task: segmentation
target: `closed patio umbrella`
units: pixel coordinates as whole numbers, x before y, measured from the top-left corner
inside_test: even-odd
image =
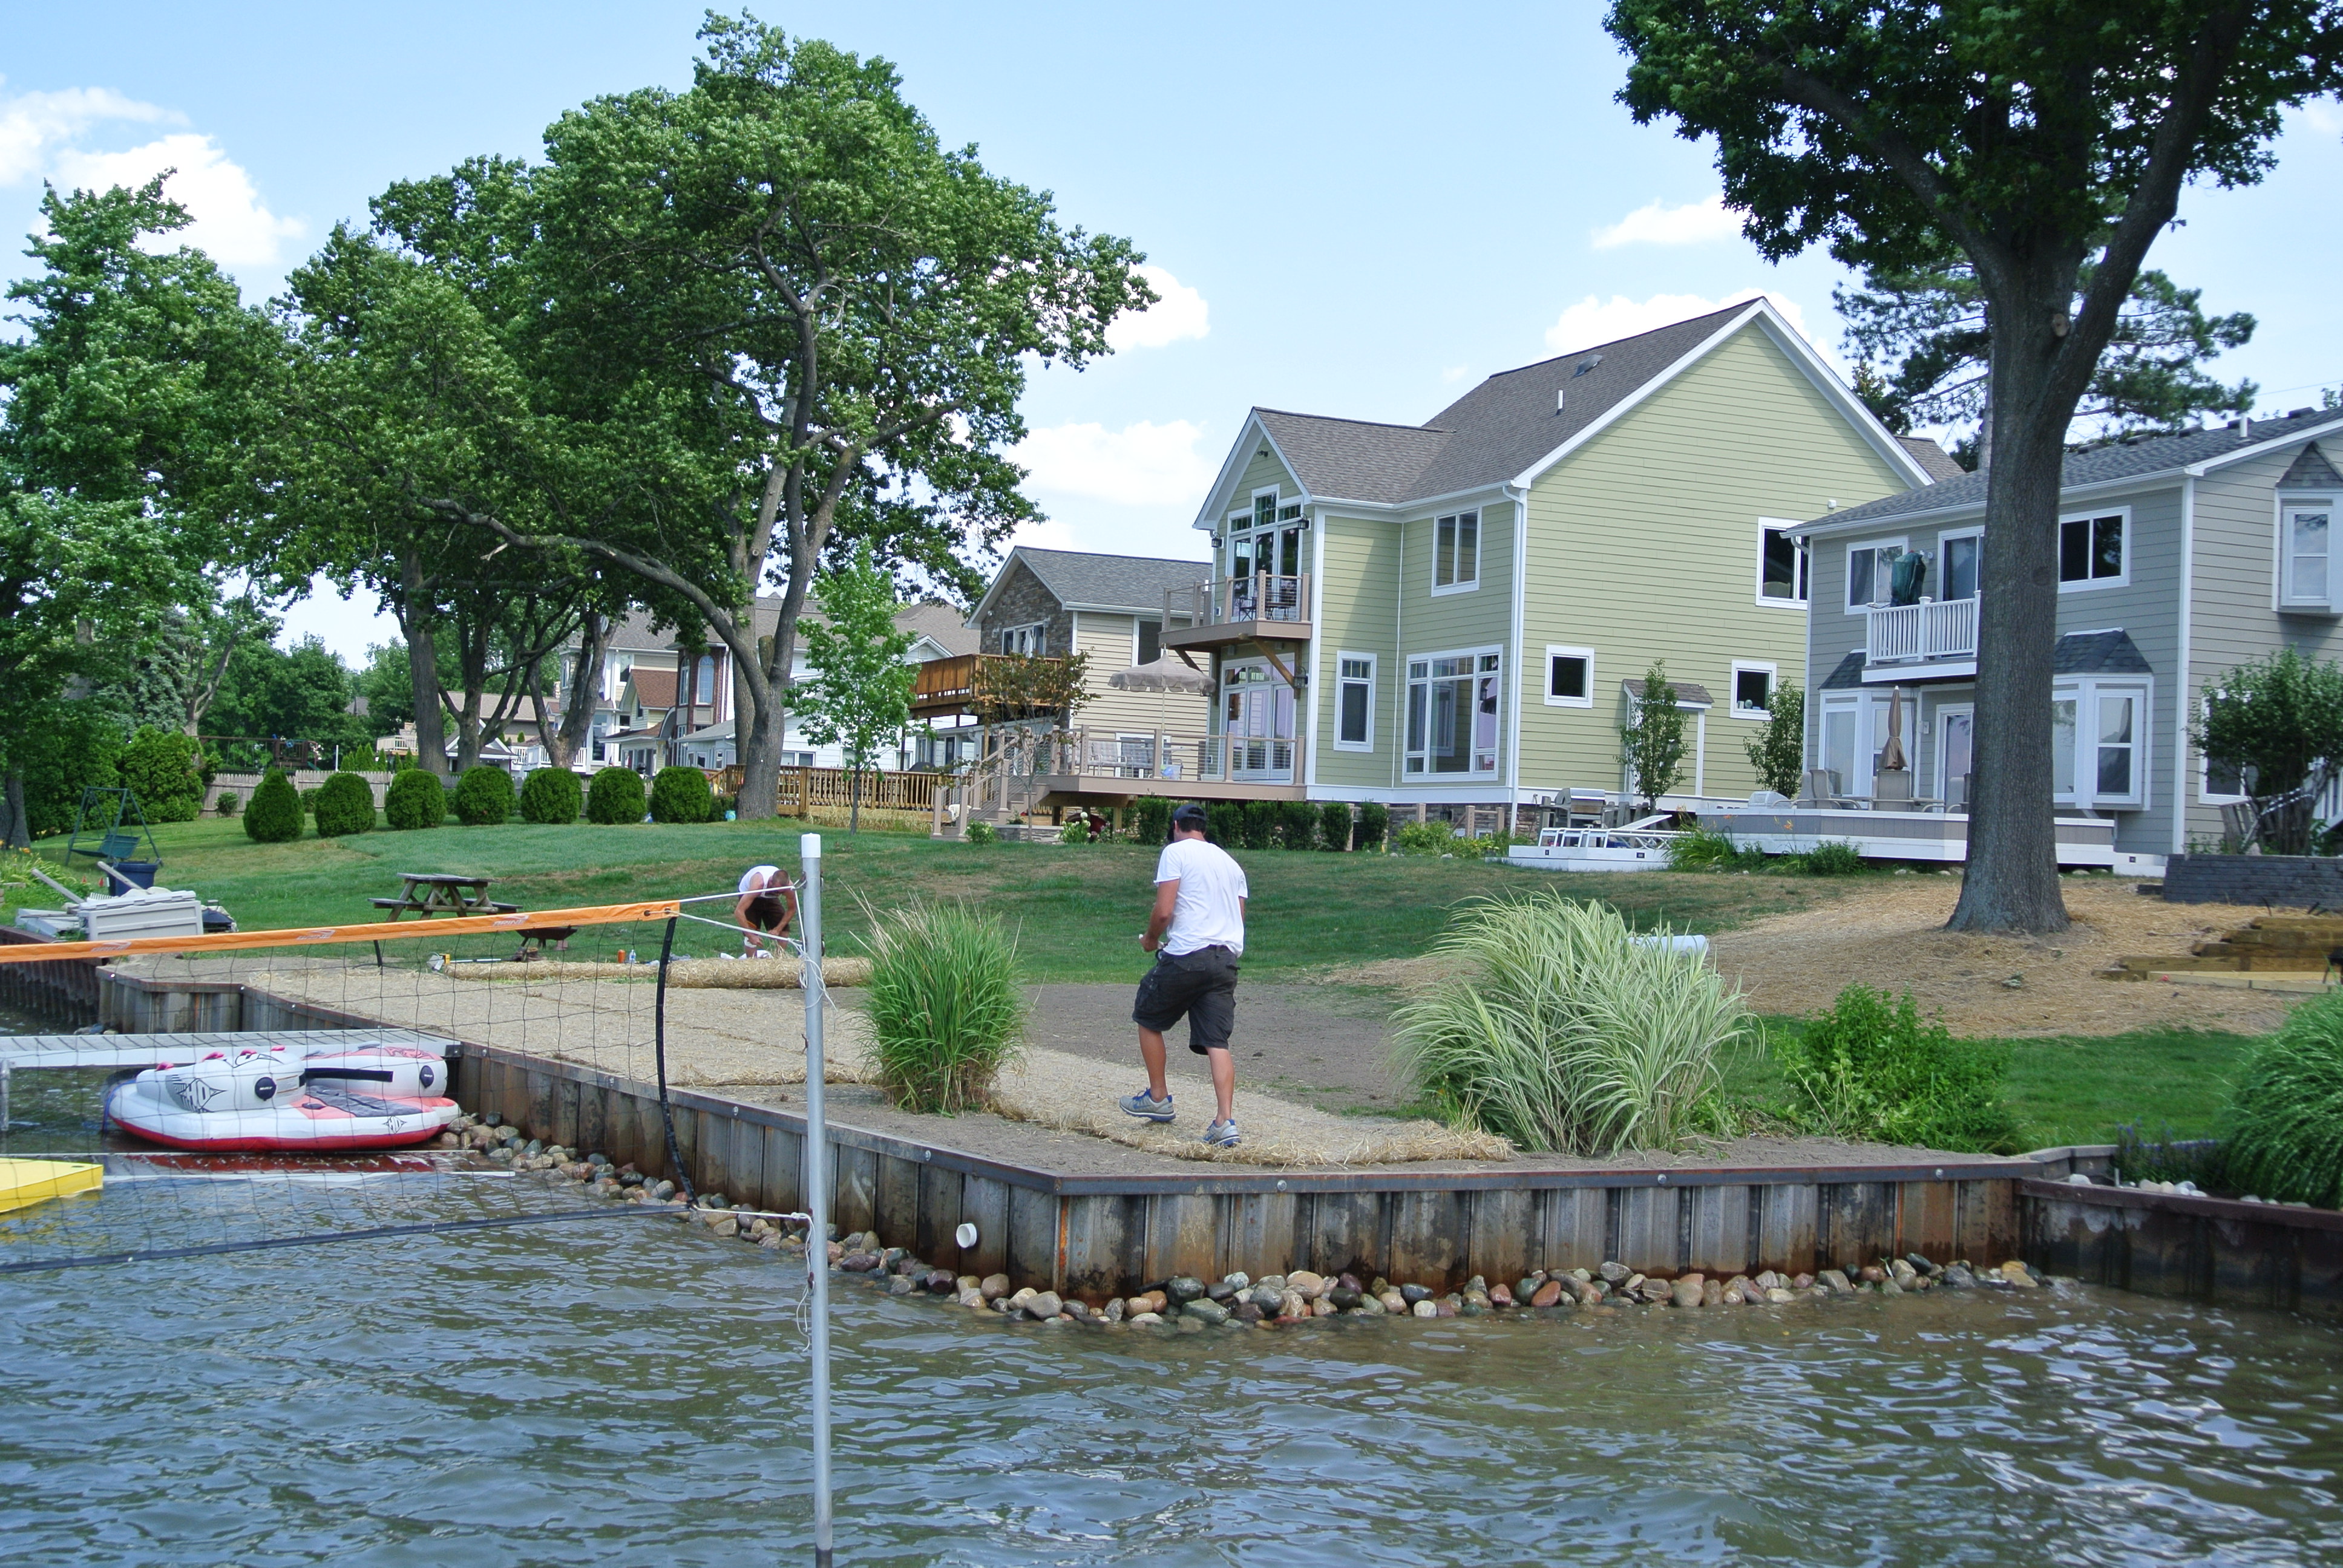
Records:
[[[1891,689],[1886,737],[1879,765],[1882,770],[1904,770],[1909,767],[1902,739],[1901,709],[1901,691],[1898,686]]]

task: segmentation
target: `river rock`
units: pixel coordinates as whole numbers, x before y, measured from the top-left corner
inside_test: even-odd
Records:
[[[1796,1291],[1809,1290],[1815,1282],[1815,1277],[1810,1273],[1799,1272],[1785,1282],[1777,1282],[1784,1283],[1785,1287]]]
[[[1770,1304],[1777,1304],[1790,1302],[1795,1299],[1795,1292],[1778,1285],[1764,1291],[1764,1300]]]
[[[1490,1288],[1487,1293],[1488,1304],[1493,1308],[1508,1308],[1515,1305],[1515,1297],[1512,1289],[1501,1282]]]
[[[1242,1271],[1236,1271],[1224,1275],[1221,1282],[1226,1284],[1232,1292],[1242,1292],[1252,1287],[1253,1282],[1248,1274]]]
[[[1855,1276],[1861,1282],[1875,1284],[1885,1282],[1888,1277],[1886,1271],[1875,1263],[1861,1267]]]
[[[1399,1287],[1399,1292],[1403,1302],[1411,1307],[1431,1298],[1434,1293],[1427,1287],[1418,1283],[1407,1283]]]
[[[1334,1281],[1310,1271],[1292,1271],[1286,1277],[1287,1288],[1299,1293],[1308,1300],[1315,1301],[1329,1293],[1334,1287]]]
[[[1194,1334],[1205,1332],[1206,1325],[1201,1319],[1183,1311],[1177,1318],[1172,1320],[1174,1329],[1181,1333]]]
[[[1615,1261],[1602,1262],[1597,1271],[1605,1282],[1616,1286],[1627,1281],[1634,1271]]]
[[[1536,1287],[1529,1299],[1529,1304],[1534,1308],[1543,1308],[1551,1307],[1558,1303],[1564,1294],[1561,1282],[1550,1279]]]
[[[880,1260],[875,1254],[860,1251],[847,1252],[838,1261],[838,1266],[843,1271],[849,1272],[868,1273],[876,1271],[880,1265]]]
[[[1171,1279],[1164,1288],[1169,1302],[1183,1307],[1205,1297],[1205,1287],[1202,1281],[1192,1276],[1177,1276]]]
[[[1054,1292],[1039,1292],[1027,1298],[1021,1304],[1027,1315],[1037,1320],[1054,1318],[1063,1310],[1063,1302]]]
[[[1310,1314],[1314,1317],[1326,1317],[1334,1315],[1338,1310],[1331,1298],[1331,1294],[1313,1300],[1310,1304]]]
[[[1363,1293],[1360,1297],[1355,1310],[1364,1315],[1372,1316],[1387,1315],[1390,1310],[1381,1298]]]
[[[739,1222],[737,1216],[727,1213],[706,1221],[709,1229],[719,1237],[729,1238],[739,1233]]]
[[[1920,1277],[1919,1272],[1906,1261],[1899,1258],[1892,1261],[1888,1268],[1888,1277],[1900,1287],[1907,1289]]]
[[[1399,1290],[1386,1290],[1377,1297],[1385,1312],[1393,1315],[1405,1315],[1411,1311],[1412,1303]]]
[[[980,1291],[972,1289],[962,1289],[958,1293],[956,1300],[958,1304],[964,1308],[980,1310],[988,1306],[989,1302]]]
[[[1941,1283],[1947,1289],[1959,1290],[1975,1288],[1976,1282],[1971,1271],[1965,1266],[1956,1263],[1946,1268],[1940,1277]]]
[[[925,1277],[925,1288],[931,1293],[941,1295],[953,1294],[960,1287],[960,1281],[948,1271],[930,1271]]]
[[[1282,1293],[1287,1286],[1286,1277],[1282,1274],[1265,1274],[1253,1282],[1256,1287],[1269,1289]]]
[[[1292,1318],[1298,1319],[1308,1314],[1308,1302],[1302,1292],[1289,1288],[1282,1293],[1278,1304],[1279,1310],[1275,1315],[1282,1319]]]
[[[1878,1282],[1875,1289],[1883,1295],[1901,1296],[1906,1293],[1905,1289],[1892,1278]]]
[[[2012,1260],[2004,1263],[1997,1271],[2001,1277],[2012,1285],[2024,1289],[2039,1288],[2041,1282],[2022,1261]]]
[[[1161,1314],[1170,1302],[1166,1292],[1161,1290],[1152,1290],[1129,1299],[1126,1311],[1132,1316],[1147,1313]]]
[[[1784,1281],[1773,1271],[1767,1270],[1760,1272],[1753,1282],[1761,1292],[1773,1289],[1783,1284]]]
[[[1413,1316],[1421,1319],[1435,1319],[1440,1315],[1438,1303],[1426,1298],[1418,1300],[1412,1304],[1410,1311]]]
[[[987,1301],[995,1300],[1010,1293],[1010,1281],[1004,1273],[997,1272],[985,1277],[979,1282],[978,1288]]]
[[[1353,1288],[1336,1286],[1322,1300],[1342,1310],[1347,1310],[1358,1307],[1363,1300],[1362,1292]]]
[[[1703,1295],[1702,1305],[1705,1307],[1724,1305],[1725,1287],[1721,1282],[1712,1279],[1704,1282],[1702,1287]]]
[[[1815,1282],[1826,1287],[1834,1293],[1852,1293],[1853,1286],[1845,1274],[1836,1269],[1826,1269],[1815,1277]]]
[[[1198,1296],[1182,1304],[1182,1322],[1194,1321],[1205,1325],[1217,1326],[1229,1321],[1231,1314],[1230,1310],[1217,1302]]]
[[[1119,1297],[1110,1300],[1098,1314],[1101,1321],[1111,1323],[1120,1323],[1126,1318],[1127,1311],[1124,1301]]]
[[[1007,1304],[1013,1309],[1022,1310],[1026,1302],[1041,1292],[1032,1287],[1023,1287],[1006,1298]]]
[[[1906,1254],[1905,1261],[1917,1273],[1925,1277],[1932,1277],[1942,1271],[1939,1267],[1925,1256],[1916,1252]]]
[[[1232,1316],[1242,1322],[1254,1322],[1262,1321],[1267,1315],[1248,1292],[1248,1297],[1233,1309]]]
[[[1125,1321],[1132,1326],[1161,1325],[1164,1321],[1158,1313],[1151,1312],[1131,1315]]]
[[[1062,1313],[1078,1322],[1093,1322],[1098,1321],[1097,1315],[1087,1302],[1078,1298],[1067,1298],[1062,1304]]]

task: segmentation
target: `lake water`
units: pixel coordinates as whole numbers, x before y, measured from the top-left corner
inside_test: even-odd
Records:
[[[1625,1551],[1647,1562],[2297,1563],[2329,1555],[2343,1523],[2343,1331],[2280,1314],[2217,1312],[2090,1288],[1709,1311],[1592,1312],[1557,1322],[1335,1322],[1302,1331],[1178,1335],[1006,1325],[931,1300],[887,1299],[853,1282],[835,1297],[839,1561],[856,1563],[1423,1563],[1559,1562]],[[0,1276],[0,1562],[53,1564],[748,1564],[809,1556],[799,1269],[779,1256],[661,1220],[629,1218]],[[482,1181],[404,1174],[369,1182],[366,1208],[427,1219],[478,1212]],[[55,1111],[21,1100],[16,1152],[75,1139]],[[129,1183],[75,1204],[128,1201]]]

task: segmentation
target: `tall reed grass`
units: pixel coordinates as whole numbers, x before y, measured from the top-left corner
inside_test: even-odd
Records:
[[[1600,1156],[1627,1148],[1669,1148],[1695,1128],[1718,1085],[1717,1053],[1752,1025],[1751,1015],[1698,953],[1676,951],[1664,941],[1640,944],[1615,910],[1543,892],[1479,900],[1462,909],[1433,951],[1461,961],[1458,972],[1416,995],[1395,1014],[1395,1060],[1404,1082],[1453,1123],[1495,1133],[1526,1149]]]
[[[2257,1044],[2246,1060],[2220,1122],[2222,1180],[2231,1189],[2275,1201],[2301,1201],[2325,1208],[2343,1208],[2343,997],[2330,995],[2300,1006],[2276,1034]]]
[[[948,1115],[983,1107],[996,1075],[1021,1048],[1028,1002],[1019,980],[1017,939],[999,917],[958,904],[917,904],[873,916],[870,934],[862,942],[872,961],[868,1006],[880,1085],[901,1109]]]

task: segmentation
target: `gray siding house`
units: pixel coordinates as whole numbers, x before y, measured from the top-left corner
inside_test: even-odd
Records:
[[[2343,562],[2331,558],[2331,522],[2343,497],[2343,411],[2299,409],[2282,418],[2098,445],[2066,457],[2061,498],[2053,751],[2059,815],[2111,818],[2118,864],[2139,867],[2221,832],[2219,806],[2237,800],[2236,781],[2209,776],[2186,734],[2206,695],[2236,666],[2289,645],[2320,659],[2343,655]],[[1810,568],[1808,768],[1827,771],[1830,794],[1871,797],[1894,702],[1918,797],[1956,811],[1994,783],[1972,766],[1978,595],[1991,540],[1984,527],[1985,476],[1973,473],[1833,513],[1800,529]]]

